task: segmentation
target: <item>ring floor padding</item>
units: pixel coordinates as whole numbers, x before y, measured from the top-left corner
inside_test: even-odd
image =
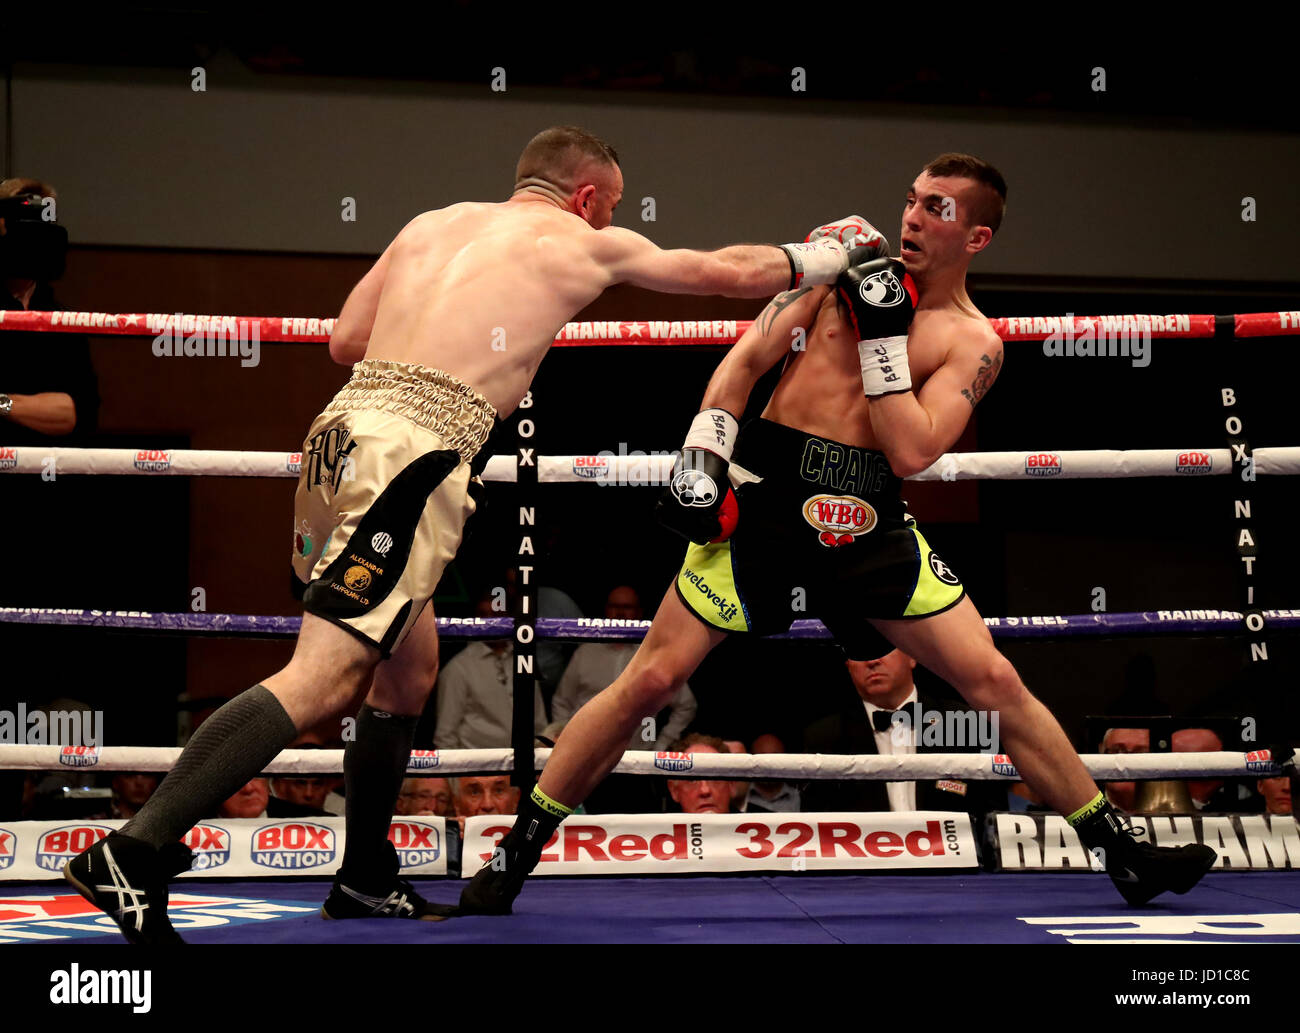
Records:
[[[318,913],[330,884],[322,882],[188,880],[172,887],[172,921],[192,943],[904,943],[1097,943],[1101,942],[1300,943],[1300,877],[1290,872],[1212,874],[1186,896],[1165,895],[1144,908],[1128,908],[1108,880],[1097,875],[843,876],[807,875],[678,878],[536,879],[528,884],[509,917],[462,917],[437,923],[390,919],[326,921]],[[0,885],[0,943],[122,942],[114,926],[64,884]],[[416,883],[428,900],[454,904],[464,883],[451,881]]]

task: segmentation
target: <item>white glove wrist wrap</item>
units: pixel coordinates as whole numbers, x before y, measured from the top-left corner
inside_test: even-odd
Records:
[[[910,390],[912,386],[907,356],[907,335],[858,342],[864,391],[868,398],[890,393]]]
[[[683,448],[698,448],[713,452],[729,463],[733,451],[739,427],[736,419],[728,412],[719,408],[710,408],[699,412],[692,422],[684,443]]]
[[[792,270],[791,289],[804,285],[832,284],[848,266],[848,251],[839,240],[827,236],[810,242],[780,245],[790,259]]]

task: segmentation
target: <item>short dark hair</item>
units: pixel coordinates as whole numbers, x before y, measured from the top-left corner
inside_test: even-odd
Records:
[[[1003,176],[994,166],[972,155],[956,152],[948,152],[940,155],[927,164],[922,171],[933,177],[955,177],[971,179],[987,188],[976,201],[971,216],[971,224],[988,226],[995,235],[1005,214],[1007,188]]]
[[[542,180],[568,192],[578,185],[574,180],[582,165],[590,161],[618,166],[619,162],[618,154],[612,146],[586,130],[575,126],[555,126],[542,131],[529,141],[519,159],[516,171],[516,190],[528,180]]]

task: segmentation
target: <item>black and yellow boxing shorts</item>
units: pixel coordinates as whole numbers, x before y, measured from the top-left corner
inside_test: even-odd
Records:
[[[786,631],[794,619],[818,618],[852,659],[873,659],[891,648],[868,622],[873,619],[922,618],[956,606],[966,593],[959,577],[926,543],[900,496],[902,481],[893,473],[884,454],[809,434],[760,418],[747,424],[738,438],[731,469],[739,508],[737,530],[722,544],[690,545],[675,584],[680,598],[703,622],[718,629],[767,635]]]
[[[354,366],[351,378],[313,423],[302,449],[300,476],[295,497],[293,569],[307,612],[336,624],[374,646],[386,657],[401,643],[425,607],[461,542],[464,525],[476,509],[478,455],[495,423],[495,409],[477,391],[448,374],[418,365],[365,359]]]

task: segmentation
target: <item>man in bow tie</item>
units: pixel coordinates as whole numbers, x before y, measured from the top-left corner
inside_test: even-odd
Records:
[[[919,692],[913,680],[916,659],[898,649],[869,661],[846,660],[845,667],[861,704],[812,724],[804,734],[807,752],[891,755],[913,755],[919,752],[963,752],[980,748],[977,742],[947,742],[946,728],[970,728],[966,723],[946,720],[949,712],[968,711],[962,704]],[[985,812],[1005,806],[1005,795],[997,784],[949,779],[884,782],[875,780],[814,781],[804,789],[803,808],[807,811],[870,811],[967,810],[978,833]]]

